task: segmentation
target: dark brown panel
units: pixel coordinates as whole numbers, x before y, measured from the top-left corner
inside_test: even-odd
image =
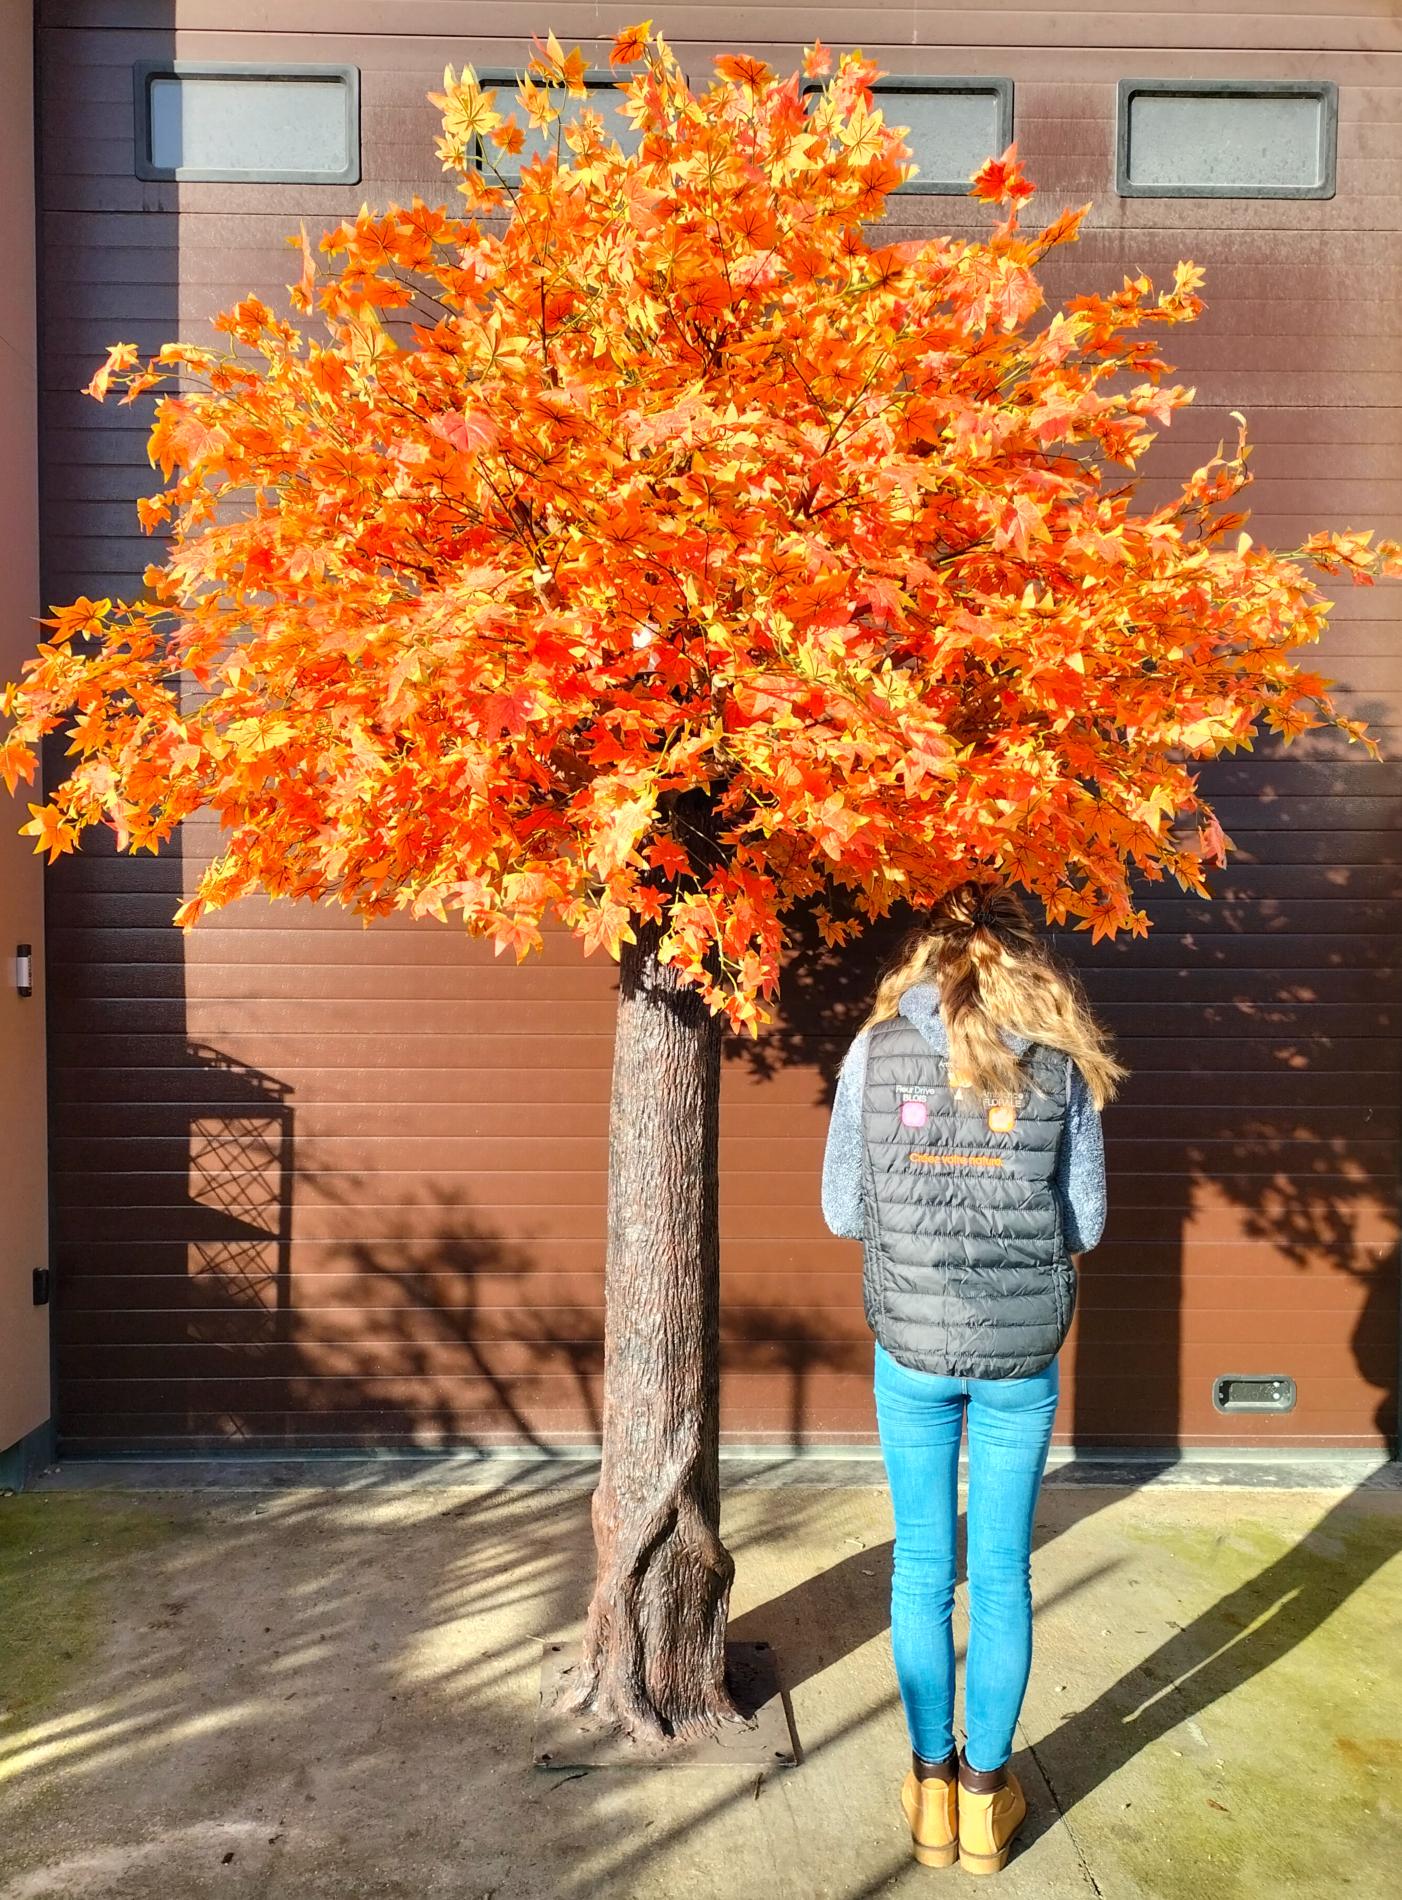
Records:
[[[1115,32],[1109,44],[1123,44],[1127,27],[1154,33],[1154,44],[1206,44],[1200,33],[1221,31],[1218,21],[1230,21],[1236,34],[1227,44],[1242,44],[1261,19],[1303,22],[1319,30],[1322,44],[1343,44],[1350,27],[1365,22],[1384,27],[1396,17],[1388,0],[1233,0],[1231,7],[1211,17],[1170,0],[1128,0],[1116,9],[1077,7],[1064,9],[1041,29],[1060,47],[1075,40],[1094,45],[1089,23],[1098,21]],[[339,0],[333,8],[324,0],[249,0],[238,17],[248,31],[312,31],[334,25],[344,33],[383,34],[388,28],[382,0]],[[41,0],[40,19],[50,25],[119,31],[164,24],[170,17],[170,0]],[[523,5],[483,7],[478,0],[396,0],[393,24],[397,35],[461,32],[502,15],[527,20],[531,10]],[[879,6],[850,8],[842,15],[853,35],[862,27],[869,42],[879,44],[881,26],[895,19],[922,35],[935,25],[952,37],[949,13],[944,6],[925,4],[895,12]],[[994,41],[1016,41],[1028,21],[1038,18],[1023,0],[989,0],[965,25],[980,24]],[[220,0],[181,0],[178,19],[187,28],[227,27],[230,13]],[[746,10],[743,30],[752,34],[761,19],[771,27],[803,23],[810,15],[787,0],[773,0],[767,8]],[[710,29],[717,8],[694,5],[685,17]]]

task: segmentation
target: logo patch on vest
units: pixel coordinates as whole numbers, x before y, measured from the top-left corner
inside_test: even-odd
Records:
[[[989,1109],[987,1119],[990,1131],[1005,1133],[1012,1132],[1016,1125],[1016,1108],[1010,1104],[998,1104]]]
[[[900,1119],[902,1126],[909,1128],[922,1128],[928,1123],[928,1106],[923,1100],[907,1099],[902,1101],[900,1109]]]

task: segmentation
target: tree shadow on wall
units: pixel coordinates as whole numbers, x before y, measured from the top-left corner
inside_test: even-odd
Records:
[[[596,1272],[543,1272],[552,1244],[549,1232],[534,1233],[523,1209],[508,1237],[452,1190],[429,1183],[397,1211],[396,1236],[371,1240],[353,1231],[375,1190],[369,1177],[321,1167],[315,1143],[303,1144],[299,1169],[301,1209],[320,1224],[334,1248],[337,1283],[345,1288],[345,1305],[295,1306],[281,1350],[261,1359],[260,1375],[286,1380],[285,1403],[299,1414],[296,1443],[379,1445],[462,1451],[531,1450],[545,1457],[595,1452],[601,1434],[604,1360],[602,1291]],[[779,1408],[800,1437],[807,1414],[806,1381],[825,1368],[851,1367],[853,1343],[828,1339],[787,1309],[752,1303],[723,1317],[723,1356],[730,1373],[762,1375],[781,1384]]]
[[[183,887],[179,840],[161,858],[121,862],[107,839],[97,837],[83,853],[52,866],[47,883],[47,987],[55,1370],[59,1443],[62,1451],[162,1449],[205,1440],[238,1443],[242,1406],[224,1380],[225,1362],[240,1352],[277,1351],[293,1334],[292,1248],[296,1166],[294,1093],[287,1082],[186,1034],[185,943],[168,921]],[[109,923],[111,898],[94,899],[119,876],[121,923]]]
[[[1294,842],[1279,828],[1247,841],[1208,902],[1146,886],[1138,895],[1152,919],[1149,938],[1092,944],[1084,932],[1048,931],[1051,947],[1075,969],[1131,1072],[1105,1119],[1109,1214],[1103,1241],[1081,1263],[1076,1321],[1067,1354],[1073,1376],[1056,1437],[1083,1452],[1129,1448],[1147,1457],[1145,1472],[1177,1462],[1183,1442],[1315,1443],[1337,1439],[1351,1379],[1377,1391],[1376,1429],[1384,1444],[1396,1429],[1396,1266],[1391,1237],[1396,1200],[1395,1006],[1389,992],[1390,947],[1402,908],[1390,892],[1391,869],[1289,861]],[[879,974],[921,920],[908,910],[884,920],[850,947],[833,951],[820,940],[810,908],[795,915],[775,1025],[756,1042],[728,1039],[728,1062],[760,1082],[791,1066],[815,1070],[821,1101],[830,1107],[840,1058],[871,1004]],[[1318,1423],[1242,1413],[1239,1428],[1213,1405],[1217,1381],[1226,1374],[1293,1377]],[[803,1230],[816,1262],[845,1261],[856,1298],[859,1246],[831,1239],[816,1216],[820,1158],[815,1156],[813,1208]],[[1224,762],[1200,774],[1208,797],[1228,800],[1244,786],[1241,771]],[[1319,1337],[1320,1314],[1355,1313],[1351,1344]],[[1252,785],[1263,811],[1273,804],[1270,760],[1256,761]]]
[[[1154,926],[1150,939],[1092,946],[1082,934],[1052,932],[1053,947],[1073,964],[1133,1071],[1105,1121],[1111,1215],[1102,1245],[1083,1259],[1072,1359],[1075,1381],[1068,1435],[1074,1453],[1136,1447],[1135,1480],[1144,1484],[1179,1461],[1184,1412],[1191,1444],[1215,1418],[1219,1441],[1312,1445],[1334,1436],[1327,1407],[1350,1407],[1338,1390],[1359,1379],[1378,1392],[1376,1428],[1385,1441],[1396,1419],[1395,1076],[1374,1035],[1395,1030],[1386,969],[1400,911],[1387,868],[1352,867],[1273,860],[1274,833],[1219,874],[1212,902],[1143,891]],[[1360,1509],[1358,1492],[1338,1496],[1306,1536],[1227,1591],[1037,1743],[1036,1754],[1063,1814],[1147,1747],[1297,1651],[1384,1565],[1395,1540],[1389,1522]],[[729,1043],[730,1059],[768,1079],[787,1063],[815,1065],[830,1104],[838,1060],[870,1004],[879,970],[919,919],[907,912],[843,952],[826,948],[809,918],[799,918],[777,1026],[768,1044]],[[847,1558],[737,1621],[735,1633],[768,1636],[796,1685],[887,1629],[892,1544]],[[1207,1412],[1217,1375],[1292,1375],[1321,1425],[1292,1434],[1290,1417],[1228,1416]],[[1036,1549],[1125,1497],[1126,1485],[1085,1487],[1095,1466],[1074,1457],[1039,1503]],[[1203,790],[1225,799],[1247,787],[1226,764]],[[1270,763],[1249,787],[1270,806]],[[1354,1316],[1347,1343],[1337,1320],[1340,1311]]]

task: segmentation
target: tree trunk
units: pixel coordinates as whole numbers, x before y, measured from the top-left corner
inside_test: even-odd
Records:
[[[711,1732],[736,1713],[725,1682],[725,1630],[734,1563],[719,1536],[719,1249],[717,1227],[717,1153],[721,1028],[696,991],[656,958],[660,927],[638,924],[638,942],[623,945],[611,1104],[602,1469],[592,1505],[598,1567],[573,1706],[618,1726],[640,1742],[658,1744]]]

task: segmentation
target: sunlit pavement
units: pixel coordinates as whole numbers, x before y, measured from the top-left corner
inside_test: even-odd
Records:
[[[915,1867],[895,1796],[909,1757],[888,1649],[891,1512],[869,1463],[840,1468],[732,1470],[723,1528],[738,1562],[731,1633],[773,1643],[788,1687],[803,1760],[796,1769],[536,1771],[530,1761],[541,1640],[577,1636],[591,1571],[586,1472],[292,1464],[217,1469],[70,1467],[29,1495],[0,1499],[0,1900],[200,1900],[205,1894],[274,1900],[652,1896],[826,1900],[960,1887],[967,1874]],[[1392,1894],[1402,1853],[1402,1496],[1393,1466],[1373,1477],[1296,1489],[1208,1474],[1117,1484],[1050,1472],[1038,1509],[1034,1669],[1013,1758],[1032,1806],[999,1890],[1009,1895],[1206,1896]],[[962,1660],[966,1596],[960,1576],[956,1635]]]

